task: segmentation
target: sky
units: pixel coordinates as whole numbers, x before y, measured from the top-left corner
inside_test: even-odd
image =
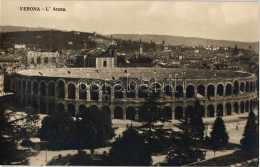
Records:
[[[249,42],[255,42],[259,40],[259,2],[184,2],[162,1],[98,1],[50,1],[30,0],[32,1],[18,0],[14,1],[10,0],[2,0],[1,17],[1,25],[7,25],[33,27],[41,27],[58,29],[63,30],[71,30],[87,32],[95,32],[107,35],[112,34],[147,34],[170,35],[192,37],[199,37],[213,39],[218,39]],[[67,12],[26,11],[20,11],[20,7],[38,7],[42,8],[49,7],[65,8]]]

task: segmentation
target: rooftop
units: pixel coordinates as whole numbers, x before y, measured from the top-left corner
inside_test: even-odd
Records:
[[[48,77],[69,78],[83,78],[102,79],[102,80],[115,78],[116,79],[126,77],[129,75],[129,78],[136,78],[145,80],[149,80],[152,78],[169,78],[170,74],[174,79],[175,77],[180,78],[184,77],[187,79],[210,79],[217,78],[215,79],[230,78],[249,77],[253,75],[253,74],[240,71],[215,70],[190,69],[186,69],[166,68],[155,68],[151,67],[151,68],[147,67],[143,68],[135,67],[127,68],[119,68],[108,69],[86,68],[52,68],[48,69],[26,70],[18,72],[18,74],[32,76],[44,76]]]

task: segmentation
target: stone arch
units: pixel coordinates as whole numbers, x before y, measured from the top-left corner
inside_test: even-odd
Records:
[[[44,96],[46,96],[46,82],[45,81],[41,81],[40,84],[40,94]]]
[[[50,115],[55,113],[55,103],[53,102],[49,102],[49,106],[48,107],[49,111],[48,112]]]
[[[245,110],[247,112],[249,112],[249,101],[248,100],[246,101]]]
[[[40,113],[43,114],[47,114],[46,106],[46,102],[42,100],[40,102]]]
[[[241,92],[245,92],[245,86],[244,82],[241,82],[240,85],[240,90]]]
[[[123,108],[119,106],[116,106],[114,109],[114,119],[123,119]]]
[[[131,84],[127,87],[127,91],[126,94],[127,98],[135,98],[136,94],[136,87],[132,84]]]
[[[163,108],[163,117],[166,119],[172,120],[172,108],[169,106],[167,106]]]
[[[239,111],[239,106],[237,102],[235,102],[234,105],[234,109],[235,113],[237,113],[238,115]]]
[[[253,86],[254,88],[253,83],[251,80],[250,85],[250,92],[253,92]]]
[[[85,105],[81,104],[83,105],[79,105],[79,116],[81,116],[85,113],[87,109]]]
[[[194,98],[194,85],[188,85],[186,88],[186,98]]]
[[[31,80],[27,80],[27,93],[30,94],[31,94]]]
[[[115,85],[114,88],[114,98],[119,98],[120,99],[124,97],[123,93],[124,89],[122,85]]]
[[[135,114],[135,108],[131,106],[129,107],[127,107],[126,110],[126,119],[131,120],[135,120],[135,116],[136,112]]]
[[[201,96],[205,97],[205,86],[203,84],[199,84],[201,85],[198,85],[197,90],[197,94],[201,95]]]
[[[224,94],[224,88],[223,84],[218,84],[217,89],[217,95],[219,96],[223,96]]]
[[[214,97],[215,95],[215,88],[213,84],[211,84],[207,86],[207,97],[209,98],[210,97]]]
[[[227,103],[226,105],[226,109],[227,115],[231,115],[232,111],[232,107],[230,103]]]
[[[38,94],[38,82],[37,81],[33,81],[33,94],[36,95]]]
[[[60,112],[65,112],[65,109],[64,104],[60,103],[57,105],[57,111]]]
[[[65,98],[65,82],[61,80],[57,82],[59,83],[57,84],[58,88],[58,98]]]
[[[180,85],[178,85],[175,90],[175,97],[177,98],[185,96],[184,95],[183,91],[183,87]]]
[[[96,85],[91,85],[90,88],[90,96],[91,100],[98,101],[99,99],[99,93],[100,89],[99,91],[99,86],[95,84]]]
[[[214,110],[214,106],[212,105],[208,105],[207,107],[208,117],[214,117],[215,115]]]
[[[86,100],[87,98],[87,86],[84,84],[80,84],[79,87],[79,99],[82,100]]]
[[[246,92],[249,92],[250,91],[249,86],[249,82],[246,82]]]
[[[218,104],[217,107],[217,115],[222,116],[223,116],[223,111],[224,113],[223,106],[222,104]]]
[[[33,110],[33,111],[37,113],[38,111],[38,106],[39,108],[38,104],[38,100],[35,98],[33,98],[32,106]]]
[[[172,93],[173,91],[171,86],[169,85],[168,85],[164,87],[164,92],[166,95],[167,96],[172,97]]]
[[[56,89],[55,86],[56,88],[55,82],[51,81],[48,83],[48,94],[49,96],[53,96],[54,98]]]
[[[155,98],[159,98],[160,97],[161,85],[158,83],[152,83],[150,87],[150,92],[151,90]]]
[[[225,95],[227,96],[231,96],[232,94],[232,85],[229,83],[226,84],[226,88]]]
[[[71,99],[75,99],[76,87],[74,83],[69,83],[68,86],[68,98]]]
[[[240,113],[244,113],[245,105],[244,107],[244,102],[242,100],[240,103]]]
[[[239,92],[239,82],[236,80],[234,83],[234,85],[233,94],[237,95]]]
[[[183,108],[180,106],[179,106],[175,108],[175,119],[182,119],[183,117]]]
[[[110,119],[111,115],[111,111],[109,106],[103,106],[102,109],[109,117]]]
[[[147,98],[148,97],[149,87],[146,85],[140,85],[138,91],[138,97],[141,98]]]
[[[68,104],[68,113],[73,117],[75,117],[75,105],[73,104]]]

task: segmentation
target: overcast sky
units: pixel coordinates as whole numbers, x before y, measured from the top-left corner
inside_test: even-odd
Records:
[[[1,24],[4,25],[54,28],[64,30],[75,30],[87,32],[91,32],[96,31],[97,33],[108,34],[120,33],[129,34],[154,34],[171,35],[193,37],[200,37],[214,39],[218,39],[253,42],[258,41],[259,37],[259,2],[171,2],[167,1],[163,2],[147,1],[140,2],[134,1],[130,2],[114,1],[110,2],[100,1],[54,1],[50,2],[42,1],[29,1],[16,0],[18,1],[2,0],[2,9]],[[23,7],[62,7],[66,8],[67,12],[24,12],[19,9]]]

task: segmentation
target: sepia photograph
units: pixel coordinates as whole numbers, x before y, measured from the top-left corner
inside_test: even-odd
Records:
[[[141,1],[129,0],[125,1],[67,0],[0,0],[0,165],[29,166],[228,166],[232,167],[251,166],[259,166],[259,1],[154,1]]]

